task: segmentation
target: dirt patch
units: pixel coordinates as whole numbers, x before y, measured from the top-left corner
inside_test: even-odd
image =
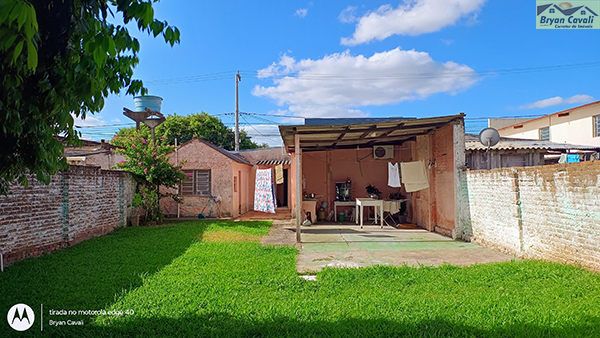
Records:
[[[261,241],[261,236],[229,230],[221,230],[219,231],[211,231],[203,234],[202,239],[209,242],[233,242],[256,241]]]

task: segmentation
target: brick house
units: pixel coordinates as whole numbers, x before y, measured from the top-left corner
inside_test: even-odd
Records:
[[[179,188],[180,195],[183,199],[183,203],[179,204],[170,199],[163,199],[160,204],[166,217],[197,217],[201,212],[207,216],[220,217],[235,217],[251,209],[248,190],[252,164],[242,156],[226,150],[200,138],[195,138],[180,146],[170,157],[170,162],[176,164],[184,162],[183,169],[188,176]]]

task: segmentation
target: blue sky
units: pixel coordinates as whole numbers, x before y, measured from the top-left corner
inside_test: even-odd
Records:
[[[600,30],[536,30],[535,1],[499,0],[443,0],[359,1],[318,0],[308,1],[208,1],[164,0],[154,5],[156,17],[178,27],[181,32],[181,44],[171,47],[161,38],[153,38],[129,28],[141,42],[140,63],[133,74],[135,78],[143,80],[150,94],[163,97],[162,113],[184,115],[203,111],[216,116],[229,126],[233,126],[235,105],[235,73],[240,71],[239,99],[241,127],[247,131],[255,142],[281,145],[276,124],[303,124],[303,117],[386,117],[391,116],[426,117],[466,113],[466,132],[477,133],[486,126],[488,117],[530,117],[543,115],[599,100],[600,50]],[[116,130],[133,124],[122,113],[124,107],[133,108],[133,96],[122,95],[109,97],[102,112],[76,122],[84,137],[110,139]]]

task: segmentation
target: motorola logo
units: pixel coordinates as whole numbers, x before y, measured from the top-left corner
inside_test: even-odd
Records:
[[[35,320],[35,315],[33,310],[28,305],[20,303],[15,305],[10,308],[7,315],[7,319],[9,324],[14,330],[19,331],[25,331],[29,329],[33,324]]]

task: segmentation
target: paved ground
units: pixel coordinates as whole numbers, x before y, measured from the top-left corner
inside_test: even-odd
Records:
[[[342,225],[318,225],[302,228],[302,243],[297,245],[300,250],[297,263],[297,270],[301,273],[308,273],[321,270],[324,266],[343,267],[360,267],[374,265],[393,265],[398,266],[407,265],[411,266],[428,265],[436,266],[445,263],[456,265],[469,265],[482,263],[509,261],[514,257],[470,243],[455,240],[436,233],[432,233],[420,228],[412,229],[398,229],[390,227],[379,228],[379,226],[367,225],[362,229],[358,226],[347,224]],[[295,227],[288,221],[275,223],[270,233],[262,239],[262,244],[285,245],[295,245]]]

